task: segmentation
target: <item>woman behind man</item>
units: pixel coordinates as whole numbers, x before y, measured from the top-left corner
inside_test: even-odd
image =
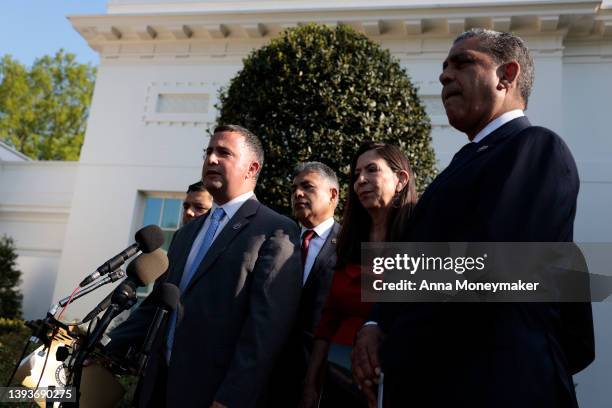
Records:
[[[300,408],[316,408],[320,397],[327,356],[333,342],[333,353],[350,367],[350,353],[354,336],[363,323],[369,312],[371,304],[361,302],[361,242],[396,241],[409,218],[416,199],[415,181],[407,157],[395,146],[382,143],[367,142],[359,148],[351,164],[349,192],[344,214],[342,228],[339,234],[337,249],[338,261],[329,296],[323,310],[320,322],[315,333],[315,339],[306,376]],[[366,405],[363,397],[360,405]]]

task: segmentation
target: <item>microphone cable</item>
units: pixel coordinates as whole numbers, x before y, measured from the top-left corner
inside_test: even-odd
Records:
[[[63,314],[71,302],[73,298],[79,290],[81,286],[77,286],[74,290],[70,296],[68,301],[61,310],[57,318],[59,320],[60,320]]]
[[[39,378],[36,386],[33,392],[33,395],[35,395],[37,390],[40,386],[40,384],[44,375],[49,356],[51,352],[51,348],[50,345],[47,349],[47,350],[44,363],[42,368],[40,377]],[[35,402],[35,400],[33,397],[33,401],[30,403],[29,408],[32,408]]]
[[[24,359],[26,354],[29,347],[32,342],[32,336],[29,336],[24,347],[20,357],[17,362],[12,373],[7,382],[5,387],[10,387],[11,382],[12,382],[17,371],[20,365],[20,362]]]

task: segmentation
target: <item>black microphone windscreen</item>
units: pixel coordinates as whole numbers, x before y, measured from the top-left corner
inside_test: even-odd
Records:
[[[155,300],[157,304],[167,310],[173,310],[177,307],[180,297],[180,292],[179,288],[175,285],[171,283],[165,282],[159,288],[155,296]]]
[[[138,244],[141,251],[145,253],[149,253],[154,251],[162,246],[164,242],[164,236],[162,230],[158,226],[154,225],[149,225],[140,229],[135,235],[135,240]]]
[[[142,254],[135,258],[127,267],[126,272],[129,277],[136,278],[144,285],[147,285],[154,282],[158,278],[168,269],[169,262],[166,254],[161,248],[148,253]]]

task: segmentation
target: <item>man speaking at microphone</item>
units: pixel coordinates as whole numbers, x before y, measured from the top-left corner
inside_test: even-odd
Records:
[[[167,281],[179,286],[184,313],[180,320],[173,314],[159,344],[159,351],[152,355],[139,387],[137,398],[138,406],[238,408],[254,406],[276,358],[286,339],[297,310],[302,283],[300,256],[296,249],[300,231],[293,222],[259,203],[253,193],[263,162],[263,149],[258,138],[246,129],[235,125],[216,127],[205,153],[202,174],[204,185],[213,197],[214,203],[208,214],[187,224],[176,232],[168,252],[169,262]],[[132,316],[109,335],[112,340],[107,349],[116,354],[142,342],[155,312],[155,306],[146,301]]]

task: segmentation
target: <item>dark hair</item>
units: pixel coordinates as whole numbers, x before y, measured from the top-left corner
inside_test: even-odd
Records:
[[[391,207],[387,216],[387,234],[386,241],[396,241],[401,239],[403,231],[406,227],[414,206],[417,200],[415,176],[405,155],[397,146],[389,144],[376,142],[366,142],[360,146],[351,163],[347,202],[346,203],[342,223],[342,227],[338,237],[337,251],[339,265],[345,265],[349,263],[361,263],[361,242],[369,242],[369,235],[372,224],[371,218],[361,203],[354,189],[355,173],[358,158],[366,152],[373,150],[385,161],[392,171],[397,172],[404,170],[408,172],[410,176],[409,183],[399,193],[396,203]]]
[[[518,86],[526,109],[533,85],[534,79],[534,62],[529,50],[521,38],[510,33],[502,32],[480,28],[474,28],[461,34],[455,38],[454,43],[467,39],[476,37],[479,41],[479,50],[491,56],[497,64],[503,64],[515,59],[519,63],[521,70],[518,80]]]
[[[309,162],[302,162],[297,164],[294,169],[293,174],[293,178],[297,177],[300,174],[306,172],[313,172],[318,174],[327,180],[331,186],[335,187],[339,191],[339,184],[338,179],[336,174],[330,167],[323,163],[315,161]]]
[[[190,185],[189,186],[186,192],[188,194],[194,192],[207,192],[207,190],[204,185],[202,181],[199,181]]]
[[[260,165],[259,171],[256,175],[256,179],[260,173],[264,163],[264,150],[261,142],[257,136],[247,129],[241,126],[237,125],[229,124],[216,126],[213,133],[224,132],[235,132],[241,134],[243,137],[247,146],[255,156]]]

